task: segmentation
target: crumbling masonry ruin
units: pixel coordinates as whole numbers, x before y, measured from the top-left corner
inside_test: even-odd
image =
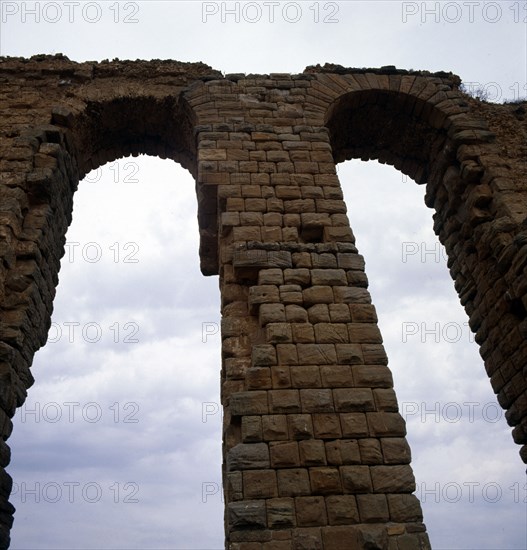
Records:
[[[72,218],[72,199],[79,181],[91,170],[121,156],[144,154],[173,159],[191,172],[196,181],[202,273],[220,276],[222,319],[221,393],[224,410],[223,438],[226,548],[240,550],[327,550],[374,549],[409,550],[430,548],[410,464],[410,453],[367,284],[363,259],[356,249],[336,171],[336,163],[356,157],[388,163],[426,187],[426,205],[435,209],[434,230],[447,250],[449,268],[481,352],[494,391],[527,462],[527,277],[527,124],[524,104],[490,105],[469,98],[459,90],[460,79],[452,74],[383,69],[345,69],[339,66],[310,67],[301,74],[224,75],[203,64],[168,61],[124,61],[75,63],[59,55],[0,59],[0,196],[0,341],[0,465],[5,468],[11,459],[7,440],[16,408],[22,405],[33,380],[30,368],[34,354],[46,341],[66,232]],[[8,501],[12,480],[2,467],[0,479],[0,547],[7,548],[14,509]]]

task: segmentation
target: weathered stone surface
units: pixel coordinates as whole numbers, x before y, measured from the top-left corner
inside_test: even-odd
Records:
[[[232,448],[227,454],[227,466],[229,471],[240,470],[269,468],[270,464],[268,444],[262,443],[255,443],[253,444],[239,444]]]
[[[243,483],[244,499],[267,498],[276,497],[278,492],[277,488],[276,475],[275,470],[250,470],[243,472]]]
[[[359,523],[359,514],[355,496],[351,495],[337,495],[326,497],[326,503],[329,525],[347,525],[355,523]]]
[[[372,483],[370,473],[370,469],[368,466],[359,465],[355,466],[343,466],[340,468],[340,472],[342,480],[342,484],[343,488],[346,493],[368,493],[372,492]]]
[[[297,523],[297,520],[295,512],[294,500],[291,498],[276,498],[266,500],[268,525],[273,529],[283,529],[295,527]]]
[[[364,270],[364,258],[357,253],[334,163],[351,158],[374,158],[393,165],[420,183],[427,182],[426,204],[435,209],[434,229],[447,249],[451,273],[500,403],[527,462],[527,389],[519,366],[526,364],[525,319],[527,309],[525,163],[526,106],[484,104],[464,96],[454,75],[383,69],[347,69],[339,66],[309,67],[302,75],[223,75],[205,65],[167,61],[75,63],[60,55],[21,59],[1,58],[0,177],[0,422],[4,440],[10,435],[15,407],[22,405],[33,380],[29,368],[34,352],[45,343],[75,188],[86,172],[122,156],[144,154],[170,158],[189,170],[196,180],[202,273],[219,274],[222,304],[222,402],[225,407],[224,441],[225,445],[226,544],[233,550],[429,549],[418,500],[410,493],[414,485],[404,421],[399,414],[391,376]],[[7,501],[12,479],[0,476],[0,548],[8,546],[13,510]],[[9,448],[0,447],[0,467],[9,465]],[[73,86],[56,86],[57,77],[74,80]],[[374,131],[383,127],[382,149]]]
[[[314,496],[312,497],[296,497],[295,502],[298,525],[302,527],[310,527],[326,525],[327,521],[326,511],[324,499],[322,496]]]
[[[307,469],[279,469],[277,472],[278,487],[280,496],[291,497],[311,494],[311,491],[309,479],[309,474]]]
[[[229,520],[230,525],[235,529],[251,528],[252,529],[265,528],[267,524],[265,501],[255,501],[245,500],[241,502],[235,502],[228,504]]]

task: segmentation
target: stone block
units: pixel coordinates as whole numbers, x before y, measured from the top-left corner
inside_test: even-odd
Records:
[[[262,430],[262,424],[260,416],[242,416],[242,442],[244,443],[261,442],[263,437]]]
[[[416,490],[415,481],[412,469],[409,465],[379,465],[377,466],[371,466],[371,475],[373,483],[373,491],[377,493],[410,493]]]
[[[297,414],[293,415],[288,415],[287,419],[289,430],[290,438],[294,440],[312,439],[314,435],[312,416],[309,414]]]
[[[371,493],[373,488],[370,473],[370,468],[365,465],[352,465],[348,466],[340,466],[340,473],[342,482],[342,486],[345,493]]]
[[[322,528],[323,546],[324,550],[361,550],[369,547],[360,545],[360,533],[357,527],[351,526],[332,526]],[[370,547],[374,549],[378,547]]]
[[[261,241],[261,231],[259,226],[237,226],[232,228],[233,240],[237,242],[242,241]],[[249,209],[248,207],[245,208]]]
[[[359,440],[340,440],[340,452],[343,465],[356,464],[361,464],[361,457],[359,447]]]
[[[291,326],[293,341],[296,343],[315,343],[315,334],[314,330],[313,325],[306,322],[300,323],[292,323]]]
[[[357,343],[365,343],[382,344],[382,337],[379,329],[376,323],[349,323],[348,327],[350,342]]]
[[[311,255],[307,252],[297,252],[292,254],[293,267],[298,268],[311,268],[312,266]]]
[[[373,437],[404,437],[406,434],[406,427],[404,419],[400,415],[399,413],[379,412],[368,412],[366,414],[368,425],[370,432]]]
[[[295,498],[295,503],[297,518],[297,525],[300,527],[310,527],[327,525],[327,518],[324,498],[321,496],[311,496],[307,497],[299,497]]]
[[[349,304],[348,306],[350,311],[351,319],[354,323],[377,323],[378,319],[375,308],[372,304]]]
[[[383,455],[381,449],[381,445],[379,440],[374,438],[367,438],[358,440],[359,449],[360,449],[361,462],[364,464],[383,464]]]
[[[295,269],[285,269],[283,273],[284,279],[285,284],[295,284],[303,286],[307,286],[310,284],[311,280],[310,270],[306,268],[299,268]]]
[[[387,522],[389,519],[389,511],[387,503],[386,496],[381,494],[358,494],[356,495],[359,511],[360,520],[364,523],[374,523]]]
[[[372,390],[368,388],[342,388],[333,390],[333,397],[335,405],[335,410],[338,412],[350,412],[371,411],[375,410]]]
[[[355,365],[364,363],[363,352],[361,345],[357,344],[335,344],[336,354],[337,352],[338,363],[343,364],[351,364]]]
[[[265,500],[245,500],[238,502],[232,502],[228,504],[228,516],[231,527],[235,529],[262,529],[267,527],[267,518]]]
[[[288,440],[288,432],[287,419],[286,415],[267,415],[261,417],[262,423],[262,434],[264,441]]]
[[[333,290],[331,286],[314,286],[307,288],[302,291],[304,304],[308,306],[321,303],[329,304],[334,302]]]
[[[341,442],[340,438],[335,440],[330,440],[325,442],[326,456],[328,465],[335,466],[339,466],[343,464],[342,458],[340,450],[341,446]]]
[[[393,379],[391,371],[388,367],[380,365],[371,365],[358,365],[353,367],[352,370],[355,383],[358,387],[377,388],[393,388]]]
[[[317,388],[321,386],[321,382],[319,368],[318,366],[313,365],[311,366],[299,366],[291,367],[290,371],[291,373],[291,381],[293,386],[297,388]]]
[[[290,414],[293,413],[299,413],[301,410],[299,393],[298,390],[285,390],[272,390],[268,392],[269,396],[269,410],[271,414],[284,413]]]
[[[286,366],[272,366],[271,369],[271,376],[272,380],[273,388],[277,389],[281,389],[290,388],[291,386],[290,367]]]
[[[318,323],[314,326],[315,334],[316,343],[346,343],[350,341],[346,325],[342,323]]]
[[[243,500],[243,479],[241,471],[236,471],[234,472],[230,472],[226,474],[227,485],[226,489],[229,496],[229,500]]]
[[[341,428],[338,414],[314,414],[313,419],[314,431],[315,437],[323,439],[331,439],[338,438],[342,436]]]
[[[340,285],[347,286],[346,272],[342,269],[311,269],[311,281],[312,285],[327,285],[331,286]]]
[[[390,437],[380,439],[384,463],[389,464],[409,464],[411,460],[411,450],[406,438]]]
[[[339,470],[335,467],[313,467],[309,470],[312,494],[316,494],[325,495],[342,493],[341,479],[339,474]]]
[[[300,467],[300,462],[299,451],[297,442],[278,442],[270,444],[270,454],[271,466],[274,468]]]
[[[252,308],[255,306],[262,304],[276,303],[280,302],[279,290],[277,285],[257,285],[249,288],[249,304]]]
[[[262,304],[259,309],[259,321],[261,326],[264,326],[269,323],[277,323],[286,322],[285,308],[284,304],[278,303],[276,304]]]
[[[229,399],[229,407],[231,415],[235,416],[268,414],[268,400],[266,391],[245,391],[243,392],[237,392],[232,394]]]
[[[323,440],[303,440],[298,442],[300,461],[302,466],[323,466],[327,464],[325,450],[325,446]]]
[[[335,351],[335,345],[331,344],[297,344],[298,358],[299,364],[310,365],[316,365],[335,364],[337,361],[337,355]]]
[[[252,351],[252,363],[254,367],[268,366],[277,364],[277,359],[275,347],[272,345],[261,344],[253,346]]]
[[[337,266],[337,262],[335,254],[329,253],[311,253],[312,266],[316,269],[324,268],[325,269],[335,269],[336,271]]]
[[[315,527],[313,528],[298,528],[293,531],[292,536],[292,550],[323,550],[320,527]]]
[[[365,267],[364,257],[362,255],[354,253],[338,253],[337,256],[338,267],[344,269],[349,270],[347,269],[364,271]]]
[[[267,341],[271,343],[285,343],[293,341],[293,336],[290,323],[269,323],[266,328],[267,332]]]
[[[329,388],[354,386],[353,381],[351,367],[348,365],[332,365],[330,366],[321,366],[320,370],[322,385]]]
[[[271,269],[263,269],[259,271],[258,276],[258,286],[267,285],[282,285],[284,282],[283,270],[276,268]]]
[[[296,305],[301,306],[303,303],[303,299],[302,292],[298,289],[292,289],[297,285],[282,285],[280,292],[280,300],[286,305]]]
[[[254,469],[266,469],[270,467],[269,449],[267,443],[252,443],[250,444],[240,443],[228,451],[227,456],[227,467],[228,471]]]
[[[287,322],[292,323],[297,323],[302,324],[308,322],[308,315],[306,310],[302,307],[298,305],[294,304],[288,304],[285,309]]]
[[[340,286],[331,287],[334,291],[334,298],[335,303],[358,304],[371,304],[371,297],[368,291],[364,288],[356,287]]]
[[[351,321],[351,316],[348,304],[329,304],[329,309],[330,321],[333,323],[347,323]]]
[[[423,546],[418,534],[411,534],[407,533],[397,537],[397,546],[398,550],[422,550],[424,547],[428,550],[429,546]]]
[[[364,364],[369,365],[388,365],[388,359],[386,353],[382,344],[362,344],[361,348],[363,353],[364,360]]]
[[[278,365],[298,365],[298,359],[297,346],[293,344],[277,344],[276,347],[278,358]]]
[[[313,324],[318,323],[329,323],[330,321],[329,306],[326,304],[317,304],[310,307],[308,311],[309,322]],[[329,305],[334,305],[333,303]]]
[[[374,400],[376,405],[377,410],[381,411],[394,412],[398,412],[398,405],[397,398],[395,392],[392,388],[374,388],[373,391]]]
[[[271,369],[268,367],[255,367],[246,369],[246,385],[247,389],[252,390],[256,390],[269,389],[272,387],[271,374]]]
[[[244,499],[272,498],[277,496],[278,492],[276,478],[276,472],[273,470],[249,470],[243,472],[243,487]]]
[[[388,530],[386,525],[361,525],[359,528],[359,548],[385,548],[389,547],[390,542],[388,535]]]
[[[343,413],[339,414],[343,437],[352,438],[359,438],[368,437],[369,433],[369,429],[367,420],[366,413]]]
[[[290,469],[281,469],[277,471],[277,478],[279,495],[282,497],[293,497],[297,496],[310,495],[311,491],[310,486],[308,470],[301,468]]]
[[[387,499],[391,521],[404,523],[409,522],[419,522],[423,519],[421,507],[420,503],[416,496],[412,494],[404,493],[406,494],[391,494],[387,495]]]
[[[267,522],[270,529],[288,529],[296,526],[295,506],[293,498],[273,498],[266,501],[267,515]],[[288,544],[291,544],[287,541],[284,541]],[[268,550],[272,550],[270,546]]]
[[[326,412],[334,412],[334,407],[332,393],[330,389],[300,389],[300,395],[301,405],[303,413]]]
[[[354,495],[334,495],[326,497],[326,506],[329,525],[346,525],[358,523],[360,521],[356,498]]]

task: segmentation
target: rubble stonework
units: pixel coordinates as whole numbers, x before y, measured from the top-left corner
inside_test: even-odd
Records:
[[[460,80],[453,74],[381,69],[348,69],[333,65],[310,67],[302,74],[224,75],[203,64],[168,61],[114,61],[74,63],[62,55],[0,59],[0,191],[1,195],[0,346],[0,547],[7,548],[14,509],[8,501],[12,482],[5,470],[11,456],[7,443],[16,407],[21,406],[33,381],[30,368],[35,351],[45,344],[67,229],[72,219],[72,197],[80,180],[91,170],[120,157],[142,153],[175,160],[190,171],[196,180],[202,273],[220,276],[222,319],[222,357],[221,388],[224,417],[223,439],[226,549],[241,550],[427,549],[429,543],[415,489],[405,425],[400,415],[361,256],[356,249],[335,165],[348,158],[375,159],[392,165],[426,187],[426,205],[435,209],[434,230],[448,253],[448,266],[478,344],[493,388],[527,463],[527,383],[526,379],[527,237],[527,125],[524,104],[488,105],[469,98],[459,90]]]

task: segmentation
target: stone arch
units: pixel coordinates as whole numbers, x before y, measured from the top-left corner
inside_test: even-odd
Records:
[[[117,95],[100,101],[86,101],[84,110],[77,112],[62,106],[54,106],[51,115],[52,124],[27,130],[22,139],[35,148],[34,161],[35,168],[27,177],[28,187],[22,211],[21,260],[38,258],[47,261],[46,273],[38,274],[39,266],[33,261],[26,262],[25,279],[46,283],[45,291],[39,290],[46,298],[46,315],[37,314],[33,329],[26,323],[21,325],[17,336],[23,356],[29,357],[45,343],[59,267],[59,261],[62,256],[66,230],[71,222],[74,194],[79,182],[87,172],[115,159],[128,155],[149,154],[178,161],[195,175],[197,171],[196,153],[192,132],[195,117],[190,108],[170,96],[159,98],[148,96],[129,97]],[[36,301],[25,303],[27,320],[32,318]],[[37,336],[34,343],[27,335]],[[25,350],[23,346],[30,345],[31,349]],[[32,250],[27,250],[30,242]]]
[[[326,117],[326,125],[329,130],[333,149],[333,153],[336,163],[356,157],[365,160],[377,160],[384,164],[390,164],[420,183],[427,181],[434,159],[442,156],[444,162],[454,159],[445,158],[448,153],[445,149],[447,133],[441,126],[435,127],[426,117],[421,115],[426,104],[423,100],[417,98],[412,106],[406,94],[389,90],[370,90],[353,91],[338,97],[329,107]],[[432,120],[441,120],[441,110],[428,106]]]
[[[34,352],[45,343],[73,195],[81,174],[119,155],[145,153],[170,157],[188,167],[196,178],[203,274],[219,274],[222,303],[222,403],[225,407],[223,440],[226,545],[233,550],[312,547],[334,550],[347,546],[387,549],[394,545],[430,548],[411,469],[404,422],[400,415],[361,256],[356,249],[334,164],[352,155],[388,161],[420,183],[427,183],[426,204],[435,209],[434,228],[449,255],[449,267],[495,391],[527,461],[527,387],[525,381],[527,291],[524,274],[527,258],[524,120],[505,108],[496,113],[459,92],[459,78],[450,74],[382,69],[346,69],[339,66],[311,67],[301,74],[223,75],[202,64],[185,64],[172,61],[75,63],[60,55],[1,60],[0,73],[8,91],[2,98],[1,145],[0,278],[0,427],[0,467],[8,465],[11,418],[33,380],[29,369]],[[0,547],[7,547],[13,510],[8,501],[12,481],[0,470]],[[367,126],[366,112],[399,117],[384,138]],[[431,144],[423,155],[407,125]],[[356,142],[350,129],[364,132],[365,143]],[[511,150],[507,149],[509,128],[516,131]],[[137,114],[141,109],[150,114],[147,121]],[[414,157],[403,155],[408,146]]]
[[[328,130],[335,162],[357,158],[390,164],[420,184],[426,184],[425,204],[435,211],[433,228],[447,252],[449,269],[461,302],[466,312],[494,391],[511,427],[514,441],[523,446],[520,452],[523,460],[527,462],[527,415],[522,357],[526,350],[525,329],[527,314],[522,294],[527,212],[523,192],[512,184],[515,174],[525,170],[500,159],[494,133],[475,102],[459,91],[459,80],[453,76],[446,85],[444,80],[405,74],[355,74],[341,75],[318,75],[314,88],[320,113]]]
[[[7,226],[11,231],[2,235],[8,241],[10,254],[6,258],[9,270],[2,281],[2,310],[0,314],[0,364],[3,389],[0,398],[3,438],[0,442],[0,497],[3,501],[0,508],[0,548],[9,547],[9,530],[12,524],[14,508],[7,500],[11,491],[12,481],[4,469],[10,461],[10,451],[5,442],[12,430],[12,418],[16,408],[23,404],[29,388],[34,382],[30,369],[35,352],[46,343],[60,267],[60,260],[64,253],[65,236],[72,219],[73,197],[79,182],[89,171],[123,156],[144,154],[171,159],[179,163],[197,179],[197,154],[194,130],[198,116],[181,94],[139,94],[132,96],[118,89],[103,97],[93,97],[89,89],[80,105],[70,106],[65,100],[47,109],[45,115],[15,137],[16,148],[28,152],[28,170],[17,184],[2,190],[4,203],[11,211]],[[207,266],[216,262],[215,251],[205,252],[200,248],[203,272],[211,271]],[[207,201],[206,190],[202,193],[196,185],[199,204]],[[199,221],[215,226],[208,214]]]

